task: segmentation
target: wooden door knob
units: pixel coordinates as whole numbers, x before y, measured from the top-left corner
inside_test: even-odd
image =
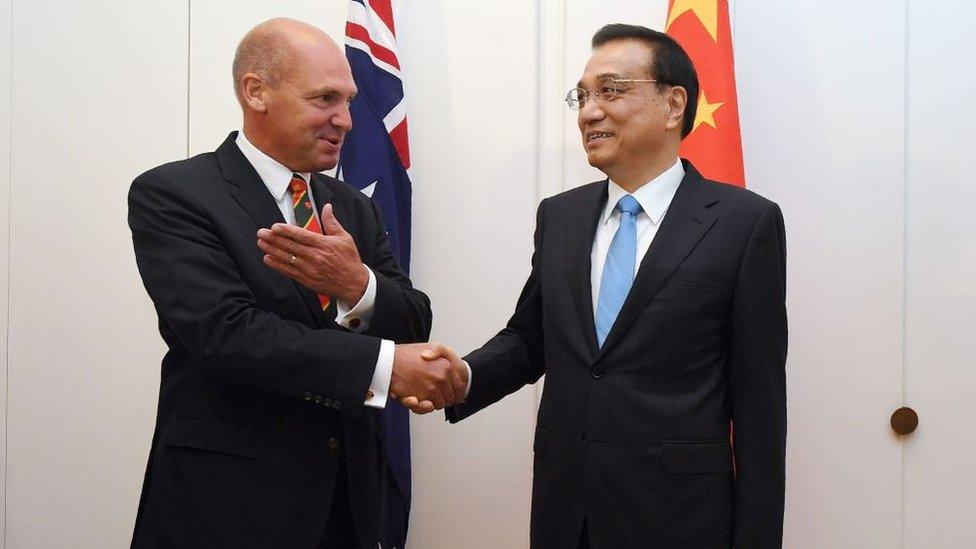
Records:
[[[916,430],[919,421],[917,413],[911,407],[903,407],[898,409],[892,414],[890,422],[893,430],[900,435],[906,435],[910,434]]]

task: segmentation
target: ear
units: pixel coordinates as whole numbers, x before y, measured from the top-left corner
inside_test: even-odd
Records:
[[[261,113],[266,112],[267,106],[268,95],[270,88],[265,80],[255,73],[245,73],[238,84],[240,86],[243,104],[247,109]]]
[[[666,125],[667,130],[681,129],[686,108],[688,104],[688,97],[687,90],[682,86],[672,86],[669,91],[668,96],[668,115]]]

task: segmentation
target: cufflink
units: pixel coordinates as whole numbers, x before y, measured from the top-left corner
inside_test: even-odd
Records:
[[[349,320],[349,325],[353,328],[357,328],[361,325],[361,321],[358,317],[354,317]]]
[[[368,390],[366,396],[366,400],[370,400],[374,398],[375,396],[374,392],[370,390]]]

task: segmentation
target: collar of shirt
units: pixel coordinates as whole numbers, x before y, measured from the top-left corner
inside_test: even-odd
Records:
[[[282,201],[287,191],[294,172],[269,156],[252,144],[241,129],[236,139],[236,143],[245,157],[252,165],[276,201]],[[298,173],[307,183],[311,180],[309,172]]]
[[[676,159],[675,163],[665,171],[647,183],[638,188],[632,195],[639,203],[653,225],[657,226],[665,214],[676,191],[685,174],[680,159]],[[608,199],[601,217],[601,221],[604,225],[609,221],[619,200],[628,192],[611,180],[608,186]]]

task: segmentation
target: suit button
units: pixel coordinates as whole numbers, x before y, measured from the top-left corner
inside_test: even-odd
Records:
[[[329,451],[333,453],[337,452],[341,447],[340,440],[336,437],[332,437],[328,439],[327,446]]]
[[[604,370],[599,367],[595,367],[591,369],[591,376],[595,379],[600,379],[602,378],[604,374]]]
[[[587,442],[587,436],[585,433],[581,435],[581,440],[585,445]]]
[[[309,392],[305,392],[303,396],[304,400],[306,401],[310,401],[312,398],[312,394]]]
[[[331,407],[336,410],[340,410],[342,407],[342,406],[341,402],[336,400],[332,402]]]
[[[314,400],[315,403],[317,404],[321,404],[322,400],[322,397],[319,395],[315,395]]]
[[[322,402],[322,405],[326,407],[330,407],[332,403],[332,400],[327,398],[324,398]]]

